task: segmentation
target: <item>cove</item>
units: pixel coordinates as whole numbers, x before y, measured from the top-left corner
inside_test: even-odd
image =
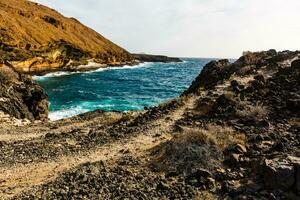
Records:
[[[48,74],[44,76],[35,76],[34,78],[46,91],[49,96],[50,108],[49,119],[56,120],[73,116],[82,113],[99,109],[107,111],[129,111],[142,110],[146,107],[151,107],[175,97],[179,96],[183,91],[187,89],[196,76],[202,69],[205,64],[212,60],[207,58],[183,58],[184,62],[176,63],[145,63],[135,66],[129,66],[100,69],[88,72],[76,73],[59,72]]]

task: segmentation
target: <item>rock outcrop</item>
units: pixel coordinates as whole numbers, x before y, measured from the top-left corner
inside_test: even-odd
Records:
[[[180,58],[170,57],[159,55],[140,54],[133,54],[134,58],[139,61],[142,62],[161,62],[165,63],[174,62],[182,62],[182,60]]]
[[[185,94],[193,92],[195,92],[200,89],[210,89],[212,88],[219,83],[221,83],[224,79],[228,79],[230,77],[231,73],[228,69],[231,63],[227,60],[221,60],[219,61],[212,61],[205,66],[202,71],[200,75],[195,79],[190,87],[185,93]]]
[[[75,19],[65,17],[54,10],[33,2],[25,0],[0,0],[0,40],[0,60],[15,61],[16,69],[20,72],[31,73],[43,73],[55,70],[64,70],[63,67],[76,66],[87,63],[90,60],[101,64],[116,65],[125,64],[133,61],[133,56],[125,50],[105,38],[93,30],[85,26]]]
[[[299,180],[298,170],[300,155],[299,147],[300,115],[299,109],[300,93],[300,51],[292,52],[288,51],[278,52],[272,50],[254,53],[249,52],[233,63],[229,63],[227,60],[215,61],[208,63],[203,70],[183,96],[206,96],[200,99],[196,110],[180,123],[192,125],[208,123],[234,127],[235,131],[244,133],[246,137],[246,147],[239,147],[239,151],[224,150],[224,166],[216,171],[216,179],[223,182],[223,186],[220,191],[232,197],[238,197],[246,199],[295,199],[299,198],[298,180]],[[236,149],[236,146],[229,146],[229,149]]]
[[[15,70],[13,66],[6,62],[7,63],[0,64],[0,111],[10,116],[18,119],[39,120],[44,120],[48,119],[48,106],[47,95],[40,86],[32,81],[31,77],[19,73]]]

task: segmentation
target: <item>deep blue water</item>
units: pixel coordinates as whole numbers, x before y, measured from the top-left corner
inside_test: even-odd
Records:
[[[54,73],[38,77],[34,77],[37,82],[45,89],[49,96],[50,106],[50,119],[54,120],[69,117],[81,113],[98,109],[109,111],[115,110],[118,111],[141,110],[145,107],[155,106],[162,102],[180,95],[184,90],[188,88],[191,83],[200,72],[204,65],[212,59],[196,59],[190,58],[181,63],[145,63],[137,66],[129,67],[129,66],[105,69],[82,73]]]

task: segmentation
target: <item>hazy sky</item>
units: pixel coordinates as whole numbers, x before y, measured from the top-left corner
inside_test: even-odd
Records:
[[[66,16],[76,18],[86,25],[94,29],[109,39],[131,52],[143,52],[157,54],[163,54],[171,56],[210,57],[228,57],[232,58],[239,57],[244,50],[265,50],[273,48],[279,50],[287,49],[292,50],[300,49],[300,0],[156,0],[45,0],[33,0],[53,8],[57,10]]]

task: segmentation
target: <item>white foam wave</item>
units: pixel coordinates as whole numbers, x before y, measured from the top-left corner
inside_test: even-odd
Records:
[[[84,109],[80,107],[74,107],[76,108],[64,109],[56,111],[50,112],[48,116],[51,121],[54,121],[66,118],[72,117],[89,111],[88,109]]]
[[[85,71],[79,71],[71,72],[61,71],[50,73],[47,74],[42,76],[38,76],[36,75],[32,77],[35,80],[41,81],[50,78],[64,76],[75,74],[87,74],[91,73],[104,71],[109,70],[116,70],[129,69],[142,68],[140,67],[150,66],[151,63],[141,63],[137,65],[132,65],[134,66],[127,65],[115,67],[103,67],[103,65],[91,62],[89,64],[81,66],[79,67],[87,67],[85,68],[94,67],[99,67],[99,68],[95,70]]]
[[[110,70],[117,70],[130,69],[134,69],[143,67],[148,66],[152,63],[139,63],[141,64],[133,65],[127,65],[115,67],[114,66],[112,67],[100,68],[96,70],[90,72],[90,73],[92,72],[96,72]]]
[[[79,72],[69,72],[59,71],[57,72],[49,73],[45,75],[41,76],[38,76],[36,75],[32,77],[34,81],[35,80],[41,80],[39,81],[44,80],[50,78],[56,77],[65,76],[77,73]]]

